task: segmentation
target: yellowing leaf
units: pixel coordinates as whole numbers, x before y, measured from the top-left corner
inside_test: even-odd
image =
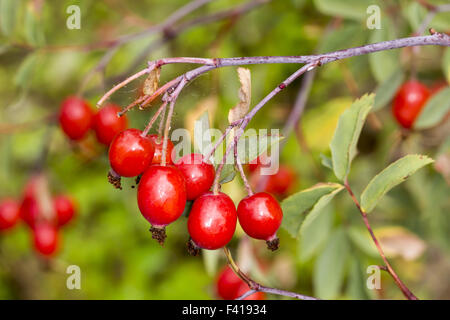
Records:
[[[395,257],[399,256],[406,260],[414,260],[420,257],[423,253],[426,247],[425,243],[419,237],[403,227],[392,226],[390,227],[385,227],[374,230],[386,255],[389,257]]]
[[[352,103],[352,99],[349,97],[341,97],[330,100],[325,104],[316,106],[306,111],[302,119],[302,125],[305,139],[309,147],[313,150],[323,152],[328,149],[340,115]]]
[[[149,73],[149,74],[144,82],[143,87],[143,91],[144,95],[151,95],[158,89],[159,85],[160,73],[161,69],[159,67],[154,69]]]
[[[240,82],[239,97],[240,100],[238,104],[229,111],[228,118],[229,124],[243,118],[248,112],[251,100],[251,74],[249,69],[240,67],[237,70]]]

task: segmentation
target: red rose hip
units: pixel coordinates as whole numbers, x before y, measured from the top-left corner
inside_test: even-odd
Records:
[[[161,164],[162,159],[163,137],[159,137],[158,135],[154,134],[148,136],[153,142],[155,147],[154,158],[153,156],[152,164]],[[166,163],[171,164],[173,164],[172,153],[174,146],[173,142],[172,142],[169,138],[167,142],[166,159]]]
[[[236,229],[237,215],[235,205],[230,197],[223,193],[214,194],[213,192],[207,192],[195,200],[188,218],[188,229],[191,239],[188,244],[188,248],[192,254],[196,254],[199,247],[205,249],[213,250],[218,249],[226,245],[232,238]]]
[[[14,200],[12,199],[5,199],[0,202],[0,231],[6,230],[11,228],[16,224],[20,217],[20,207],[18,203]]]
[[[59,122],[61,127],[64,132],[70,139],[75,140],[79,140],[83,138],[91,127],[93,119],[93,112],[91,108],[87,102],[80,98],[72,96],[74,97],[69,97],[64,100],[61,105],[59,117]]]
[[[111,167],[118,175],[126,177],[133,177],[140,174],[151,164],[154,153],[154,146],[152,141],[147,137],[142,136],[142,131],[135,129],[128,129],[119,133],[113,140],[110,146],[109,153],[109,159]]]
[[[186,155],[177,161],[176,166],[181,172],[184,177],[186,182],[187,200],[193,200],[209,190],[214,180],[215,170],[213,165],[205,161],[202,155],[193,153],[193,154]]]
[[[73,217],[75,213],[75,205],[72,199],[69,197],[65,195],[57,195],[53,200],[53,204],[56,215],[56,219],[58,226],[62,226],[68,223]]]
[[[31,227],[33,228],[39,218],[40,214],[40,210],[39,205],[37,201],[37,190],[39,181],[39,176],[33,176],[27,183],[24,189],[24,195],[22,201],[20,205],[20,216],[23,221]]]
[[[259,192],[245,198],[238,204],[237,213],[239,222],[246,234],[255,239],[266,240],[269,249],[274,250],[278,248],[279,241],[276,235],[276,233],[280,226],[282,221],[283,215],[282,209],[276,199],[268,193],[264,192]]]
[[[403,127],[408,129],[411,128],[415,120],[424,106],[426,102],[430,95],[429,89],[418,81],[413,80],[405,83],[401,86],[394,98],[393,104],[392,111],[398,123]]]
[[[184,210],[186,202],[186,188],[184,179],[181,173],[177,168],[170,166],[151,165],[144,173],[139,181],[137,196],[139,209],[144,217],[150,222],[152,226],[151,230],[153,238],[157,240],[163,245],[165,237],[165,226],[175,221],[181,216]]]
[[[33,230],[34,248],[41,254],[45,256],[50,256],[54,254],[58,248],[59,242],[58,230],[53,224],[46,222],[40,222],[39,224],[38,222]]]
[[[252,294],[243,299],[244,300],[265,300],[265,296],[264,292],[256,292]],[[247,284],[246,285],[243,281],[237,292],[237,295],[235,299],[240,297],[244,294],[250,290],[250,289]]]
[[[238,298],[238,292],[241,286],[244,282],[239,278],[229,266],[226,266],[221,272],[217,280],[216,286],[216,290],[219,297],[225,300],[232,300]]]
[[[278,172],[274,175],[269,176],[265,189],[265,191],[273,194],[278,196],[282,196],[286,194],[293,184],[295,179],[295,173],[291,168],[284,165],[280,165]]]
[[[120,117],[116,114],[122,110],[119,106],[113,104],[109,104],[98,111],[93,120],[93,127],[95,131],[97,140],[101,143],[105,145],[109,145],[117,134],[121,132],[127,128],[128,122],[126,115]]]

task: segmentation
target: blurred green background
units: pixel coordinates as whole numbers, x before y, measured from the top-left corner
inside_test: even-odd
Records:
[[[168,238],[163,248],[152,240],[148,231],[149,225],[138,211],[133,180],[125,181],[123,191],[115,190],[107,181],[108,164],[107,149],[96,144],[93,134],[81,143],[72,143],[63,135],[53,117],[65,97],[77,93],[82,83],[109,49],[101,46],[104,42],[154,26],[187,2],[179,0],[126,1],[114,0],[52,1],[0,0],[0,197],[21,198],[23,187],[48,146],[43,169],[49,178],[52,192],[72,194],[79,206],[77,219],[62,231],[63,242],[60,252],[51,263],[46,263],[33,251],[28,228],[23,224],[0,236],[0,299],[215,299],[214,280],[226,261],[221,251],[204,253],[199,257],[190,257],[184,248],[188,236],[184,217],[168,227]],[[427,14],[427,9],[417,1],[319,0],[274,0],[253,8],[250,12],[184,30],[134,63],[137,56],[150,44],[161,38],[160,33],[140,38],[118,48],[104,69],[93,73],[82,94],[93,105],[118,80],[117,75],[129,75],[145,67],[148,60],[176,56],[219,57],[266,55],[302,55],[335,50],[412,35]],[[316,221],[300,239],[292,239],[285,230],[280,230],[281,250],[269,253],[261,241],[247,241],[239,228],[230,246],[255,279],[266,285],[324,298],[350,299],[403,298],[388,274],[382,274],[382,290],[366,290],[367,266],[381,264],[354,205],[343,192],[326,208],[327,212]],[[447,81],[450,76],[449,48],[423,47],[416,51],[406,49],[353,58],[329,64],[318,71],[301,125],[308,149],[299,148],[295,135],[290,136],[281,156],[282,162],[295,170],[297,175],[294,192],[324,181],[336,181],[331,171],[320,165],[320,153],[329,154],[328,146],[339,116],[354,98],[375,90],[395,73],[409,76],[413,73],[428,86]],[[397,272],[415,294],[424,299],[450,299],[450,232],[448,171],[434,165],[423,169],[385,197],[370,218],[383,243],[391,249],[389,255]],[[350,179],[353,188],[359,195],[370,178],[399,156],[411,153],[427,154],[449,167],[450,147],[448,121],[427,129],[410,133],[403,141],[387,100],[368,120],[359,143],[360,154],[354,163]],[[173,127],[190,127],[207,105],[215,128],[226,129],[228,110],[237,103],[239,85],[235,68],[222,68],[201,77],[185,88],[177,103]],[[297,81],[266,105],[249,125],[254,128],[282,128],[295,101],[301,81]],[[252,73],[252,106],[299,67],[289,64],[248,66]],[[244,1],[216,0],[194,11],[177,24],[242,5]],[[136,99],[141,82],[136,81],[113,95],[112,101],[124,107]],[[81,266],[82,290],[67,290],[65,268],[69,265]],[[371,30],[366,27],[367,8],[372,3],[381,7],[382,30]],[[81,10],[81,30],[66,28],[67,6],[77,4]],[[143,129],[152,113],[151,109],[129,111],[130,126]],[[237,202],[246,195],[238,177],[222,187]],[[191,66],[171,65],[163,68],[161,79],[163,83],[188,70]],[[442,12],[429,25],[439,31],[450,31],[450,15]],[[329,282],[320,280],[323,275],[330,278]],[[449,3],[429,0],[431,4]]]

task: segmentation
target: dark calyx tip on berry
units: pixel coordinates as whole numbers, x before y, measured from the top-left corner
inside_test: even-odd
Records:
[[[200,248],[195,244],[191,238],[189,238],[189,241],[187,243],[187,249],[188,253],[192,256],[197,256],[200,252]]]
[[[138,185],[141,179],[142,175],[143,174],[141,174],[137,176],[135,180],[136,185]]]
[[[163,246],[166,238],[167,238],[166,232],[165,231],[165,227],[156,227],[152,226],[149,231],[152,233],[152,239],[153,239],[157,240],[160,245]]]
[[[118,189],[122,190],[121,181],[121,176],[117,175],[114,171],[110,170],[108,173],[108,182],[113,185],[116,189]]]
[[[266,241],[267,247],[269,249],[272,251],[274,251],[278,249],[279,247],[280,241],[278,237],[276,237],[274,238]]]

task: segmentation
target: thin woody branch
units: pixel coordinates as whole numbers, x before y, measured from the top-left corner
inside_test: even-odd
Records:
[[[262,292],[294,298],[302,300],[319,300],[319,299],[305,295],[299,294],[297,293],[264,286],[253,280],[241,270],[237,265],[233,258],[229,249],[225,245],[224,252],[226,256],[229,265],[235,274],[249,286],[250,290],[245,293],[241,296],[235,300],[240,300],[244,299],[254,293],[258,292]]]
[[[365,225],[370,234],[371,237],[381,257],[385,264],[386,270],[392,277],[397,285],[408,300],[418,300],[418,299],[401,280],[392,267],[386,257],[382,249],[380,244],[373,231],[368,220],[367,214],[361,207],[359,203],[347,181],[345,181],[344,185],[353,201],[358,209],[363,219]]]
[[[407,47],[431,45],[450,46],[450,36],[443,33],[434,32],[433,35],[410,37],[376,43],[322,54],[299,56],[267,56],[245,57],[227,58],[205,59],[209,63],[195,69],[193,69],[169,82],[171,85],[164,88],[166,90],[176,85],[184,78],[189,82],[201,75],[214,69],[225,67],[259,64],[289,63],[296,64],[318,63],[321,65],[334,61],[381,51],[389,50]],[[101,105],[113,93],[125,85],[143,75],[152,71],[148,68],[146,68],[112,88],[108,93],[99,100],[98,105]],[[198,63],[190,58],[172,58],[154,61],[158,66],[162,66],[166,64],[181,63]],[[165,91],[158,90],[152,96],[148,97],[151,101]]]

